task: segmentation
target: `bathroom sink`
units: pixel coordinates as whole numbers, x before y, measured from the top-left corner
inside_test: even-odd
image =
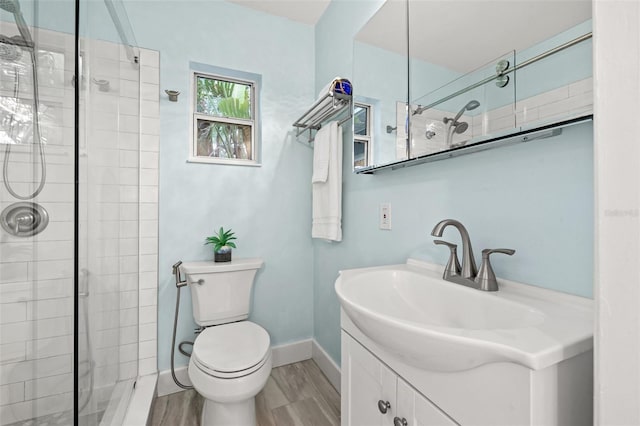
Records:
[[[375,343],[414,366],[434,371],[461,371],[496,362],[513,362],[535,370],[542,369],[591,349],[593,345],[592,300],[531,286],[502,281],[499,292],[484,292],[442,280],[442,268],[409,258],[406,264],[341,271],[334,286],[344,312],[359,330]]]

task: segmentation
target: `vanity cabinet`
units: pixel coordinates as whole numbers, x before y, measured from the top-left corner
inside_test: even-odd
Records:
[[[413,426],[442,426],[457,425],[448,416],[396,374],[387,366],[349,335],[342,331],[342,426],[376,426],[380,425]]]

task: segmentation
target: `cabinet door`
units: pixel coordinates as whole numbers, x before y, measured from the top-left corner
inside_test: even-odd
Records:
[[[342,426],[387,426],[392,425],[395,414],[396,390],[396,375],[356,341],[343,333],[342,344]],[[388,402],[389,406],[381,411],[379,405],[380,400],[384,403]]]
[[[454,426],[459,425],[426,398],[416,391],[402,379],[398,377],[397,388],[397,415],[400,419],[405,418],[408,426]]]

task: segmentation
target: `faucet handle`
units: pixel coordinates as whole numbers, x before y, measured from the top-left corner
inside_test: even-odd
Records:
[[[498,249],[486,249],[482,250],[482,263],[479,271],[474,281],[478,284],[480,290],[489,291],[497,291],[498,287],[497,280],[490,261],[490,254],[497,253],[511,255],[515,254],[515,250],[502,248]]]
[[[458,260],[457,251],[457,245],[443,240],[434,240],[434,244],[439,245],[443,245],[447,246],[450,250],[450,256],[447,264],[444,271],[443,278],[444,280],[452,276],[460,275],[461,271],[461,266]]]

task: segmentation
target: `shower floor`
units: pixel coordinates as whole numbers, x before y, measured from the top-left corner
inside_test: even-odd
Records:
[[[258,426],[340,426],[340,396],[326,378],[313,360],[307,360],[301,362],[274,368],[265,387],[256,397],[256,410]],[[152,415],[151,426],[199,426],[203,400],[193,389],[157,398]]]

